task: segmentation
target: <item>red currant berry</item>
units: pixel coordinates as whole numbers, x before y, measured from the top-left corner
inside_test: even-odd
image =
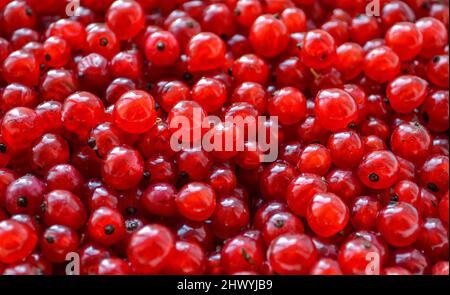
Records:
[[[374,151],[366,155],[363,160],[358,167],[357,173],[359,178],[363,184],[370,188],[377,189],[382,189],[387,188],[391,186],[396,182],[398,178],[399,164],[397,159],[394,154],[389,151],[385,150],[378,151]]]
[[[410,245],[416,241],[419,235],[422,221],[416,209],[410,204],[403,202],[393,202],[379,212],[377,219],[377,230],[380,232],[387,243],[395,247],[404,247]]]
[[[313,231],[318,235],[322,237],[329,237],[334,235],[344,229],[349,220],[349,209],[341,199],[336,195],[332,193],[327,193],[318,193],[314,195],[309,203],[306,216],[307,218],[308,224]]]
[[[317,251],[311,239],[307,235],[301,234],[285,234],[274,239],[267,250],[268,260],[271,267],[275,273],[285,275],[302,274],[306,274],[316,261],[318,256]]]
[[[21,261],[22,260],[29,256],[35,247],[37,242],[37,237],[36,233],[32,231],[30,227],[20,222],[13,220],[4,220],[0,222],[0,262],[3,263],[9,264]]]

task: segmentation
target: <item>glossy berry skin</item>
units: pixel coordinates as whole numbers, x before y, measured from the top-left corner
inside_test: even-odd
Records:
[[[212,160],[210,154],[200,149],[196,148],[190,149],[185,149],[181,151],[178,155],[177,160],[178,170],[181,173],[185,172],[190,179],[197,180],[201,180],[206,178],[210,169],[212,166]]]
[[[320,258],[316,263],[311,269],[310,271],[310,275],[342,275],[342,271],[340,268],[339,264],[336,260],[329,258]]]
[[[382,208],[381,204],[376,198],[368,196],[361,196],[354,199],[350,210],[351,220],[352,226],[357,230],[374,230],[376,226],[376,220],[378,213]]]
[[[410,204],[403,202],[394,202],[381,210],[377,218],[377,230],[380,232],[387,243],[395,247],[404,247],[410,245],[416,241],[418,237],[422,223],[421,218],[416,209]]]
[[[71,252],[75,252],[78,248],[79,243],[79,239],[76,231],[68,227],[61,225],[53,225],[46,229],[42,235],[40,241],[40,247],[43,253],[48,260],[52,262],[64,262],[66,259],[66,255]]]
[[[312,241],[308,236],[301,234],[285,234],[274,239],[271,243],[267,251],[268,261],[274,272],[281,275],[306,274],[316,261],[318,256],[317,251]]]
[[[185,275],[196,275],[203,274],[205,270],[206,262],[206,256],[204,251],[198,244],[184,241],[177,241],[174,248],[171,253],[167,262],[164,267],[164,273],[170,274]]]
[[[415,244],[418,249],[422,250],[429,259],[433,262],[441,260],[447,260],[449,255],[448,250],[449,247],[447,230],[444,224],[440,219],[436,218],[425,218],[417,240]]]
[[[278,163],[274,163],[266,167],[263,171],[260,176],[260,191],[263,197],[267,200],[280,199],[284,199],[286,195],[286,189],[291,180],[297,175],[293,166],[287,163],[280,162]]]
[[[329,237],[335,235],[345,227],[349,220],[349,210],[345,203],[336,195],[332,193],[317,193],[311,200],[308,206],[306,218],[307,217],[308,224],[313,231],[318,235],[322,237]]]
[[[427,272],[430,266],[430,262],[427,258],[421,251],[414,247],[407,247],[405,248],[401,248],[394,251],[391,255],[391,260],[393,264],[397,265],[406,269],[412,274],[417,275],[422,275]]]
[[[26,3],[21,1],[8,1],[9,3],[4,6],[3,14],[2,27],[3,31],[9,35],[17,29],[22,27],[27,28],[32,28],[36,26],[37,20],[36,14],[34,10]]]
[[[360,182],[356,174],[351,170],[338,169],[334,169],[326,176],[326,180],[328,185],[328,191],[337,194],[346,204],[350,204],[355,198],[361,194],[363,190]]]
[[[266,62],[262,58],[257,55],[253,54],[245,54],[238,58],[233,62],[232,69],[232,74],[238,83],[253,82],[261,84],[265,84],[269,77],[269,68]]]
[[[15,107],[20,107],[18,106],[33,108],[37,105],[38,99],[35,91],[29,87],[18,83],[12,83],[5,87],[2,92],[0,96],[0,108],[4,113]]]
[[[449,195],[448,190],[447,192],[441,199],[439,203],[439,216],[441,220],[448,224],[449,222]]]
[[[432,17],[426,17],[418,20],[415,24],[417,28],[421,33],[423,37],[423,46],[420,55],[425,58],[430,58],[435,55],[443,53],[443,49],[448,42],[448,33],[446,27],[438,20]]]
[[[432,131],[440,132],[448,130],[449,124],[449,114],[448,110],[449,98],[449,91],[439,90],[428,94],[424,101],[420,107],[420,114],[423,119],[423,125]]]
[[[109,68],[111,76],[115,78],[120,78],[120,77],[132,79],[137,80],[141,74],[142,68],[142,59],[138,52],[133,50],[124,51],[120,52],[113,57],[110,63],[110,67]]]
[[[168,228],[162,225],[156,224],[151,224],[143,227],[132,234],[127,250],[127,256],[132,266],[138,274],[154,274],[159,272],[167,262],[170,254],[173,250],[175,246],[174,237]]]
[[[140,90],[132,90],[124,93],[114,105],[113,116],[114,123],[125,132],[133,134],[140,134],[150,130],[155,123],[157,115],[155,109],[154,100],[152,96],[145,92]]]
[[[420,202],[422,198],[421,197],[420,190],[417,184],[411,181],[407,180],[402,180],[398,182],[397,183],[393,189],[394,195],[392,196],[390,201],[392,201],[393,197],[395,201],[396,200],[409,203],[415,207],[415,208],[419,208]]]
[[[0,222],[0,262],[3,263],[9,264],[21,261],[29,255],[30,255],[36,245],[38,239],[36,233],[32,231],[30,227],[20,222],[13,220],[4,220]]]
[[[358,238],[354,238],[347,241],[341,246],[339,253],[338,260],[344,274],[349,275],[365,275],[370,274],[366,272],[372,270],[367,265],[369,254],[375,255],[380,254],[380,250],[372,243],[366,240]]]
[[[105,182],[114,188],[119,189],[128,189],[133,187],[139,183],[143,176],[144,170],[144,163],[140,154],[133,148],[125,146],[118,146],[109,151],[103,162],[101,173]]]
[[[67,64],[70,58],[70,48],[68,43],[63,39],[59,37],[50,37],[43,43],[44,49],[44,56],[47,66],[52,67],[57,67],[55,68],[61,67]]]
[[[396,129],[394,129],[391,135],[390,143],[392,151],[397,155],[405,159],[414,163],[421,163],[425,160],[428,155],[429,150],[431,145],[431,137],[428,131],[422,126],[418,123],[404,123],[399,125]]]
[[[175,203],[175,199],[177,191],[175,187],[169,184],[165,183],[155,183],[147,188],[143,193],[140,200],[145,210],[151,214],[159,216],[174,216],[177,212],[177,208]]]
[[[62,103],[55,101],[48,101],[42,103],[37,106],[35,110],[37,114],[40,119],[44,132],[47,132],[59,134],[62,130],[62,123],[61,119]]]
[[[211,70],[219,68],[223,66],[225,62],[225,55],[226,47],[224,42],[216,35],[212,33],[200,33],[191,38],[186,48],[186,53],[188,60],[188,67],[189,71],[193,72],[197,72]]]
[[[399,57],[401,61],[408,61],[414,59],[421,51],[423,43],[423,39],[422,34],[416,27],[413,23],[405,22],[400,22],[391,27],[386,33],[385,38],[386,45],[390,47]]]
[[[180,101],[173,107],[169,113],[168,120],[168,124],[171,132],[176,136],[175,133],[178,134],[178,142],[188,143],[193,142],[200,140],[202,135],[205,130],[202,123],[206,116],[206,113],[200,105],[200,104],[194,101]],[[189,124],[181,124],[186,120],[188,120]]]
[[[46,72],[41,81],[39,90],[41,95],[47,100],[51,100],[63,102],[65,98],[77,91],[79,87],[77,79],[72,71],[59,69],[53,69]]]
[[[326,192],[327,188],[326,182],[321,178],[314,174],[305,173],[300,175],[291,181],[287,189],[286,198],[287,203],[290,209],[296,214],[303,217],[306,217],[306,213],[309,202],[316,193]]]
[[[240,233],[243,228],[248,224],[250,217],[250,213],[247,204],[243,201],[234,197],[223,197],[217,203],[214,213],[212,217],[212,228],[215,235],[220,238],[224,239],[232,237]]]
[[[434,155],[426,160],[423,164],[419,174],[419,183],[429,189],[435,193],[443,194],[448,190],[449,180],[448,181],[449,171],[449,160],[448,156],[438,155]]]
[[[364,154],[364,146],[363,142],[358,134],[353,131],[350,130],[346,131],[342,131],[334,133],[330,136],[327,143],[327,147],[331,154],[332,163],[341,168],[351,168],[357,166],[360,162]]]
[[[231,274],[241,271],[257,271],[261,266],[263,264],[264,256],[262,245],[257,242],[256,240],[246,236],[241,235],[237,235],[226,242],[221,251],[221,263],[224,269],[224,273]]]
[[[201,221],[208,219],[213,213],[216,206],[216,196],[214,192],[211,187],[207,184],[199,182],[192,182],[181,188],[177,195],[175,200],[178,209],[181,214],[190,220]]]
[[[15,82],[23,84],[27,86],[34,86],[38,85],[40,72],[38,62],[33,54],[27,52],[23,50],[19,50],[11,53],[4,61],[2,67],[2,75],[5,80],[9,83],[13,83]]]
[[[98,268],[97,274],[100,275],[128,275],[132,274],[132,270],[130,268],[129,263],[119,258],[105,258],[99,263]]]
[[[79,171],[73,166],[69,164],[60,164],[52,167],[48,170],[46,174],[45,179],[47,183],[47,189],[50,191],[58,189],[67,190],[71,192],[76,193],[80,192],[84,181],[83,177]]]
[[[135,1],[129,1],[117,0],[110,6],[107,12],[106,17],[106,23],[111,30],[115,33],[118,39],[122,40],[126,40],[131,38],[137,35],[139,31],[143,29],[145,24],[145,15],[143,10],[140,4]]]
[[[18,178],[17,174],[13,171],[7,168],[1,168],[0,171],[0,205],[4,207],[6,189],[10,183],[11,183]]]
[[[322,90],[318,93],[315,99],[315,110],[317,118],[322,126],[328,130],[332,131],[336,131],[347,127],[347,125],[355,121],[358,116],[358,110],[356,102],[351,95],[340,89],[332,88]]]
[[[438,55],[434,57],[428,62],[427,69],[427,78],[435,85],[441,87],[445,89],[449,89],[449,84],[448,80],[449,76],[449,54],[445,55]]]
[[[282,53],[286,48],[288,44],[288,30],[283,22],[277,19],[271,15],[265,14],[258,17],[253,24],[250,29],[249,38],[251,45],[258,55],[269,58],[274,57]]]
[[[348,42],[340,45],[336,50],[336,56],[333,63],[335,68],[340,72],[341,72],[346,80],[350,80],[357,77],[363,70],[364,52],[361,46],[355,43]]]
[[[145,55],[148,60],[153,64],[157,66],[169,66],[175,63],[179,57],[180,53],[180,48],[177,40],[173,34],[167,31],[159,31],[155,32],[148,37],[145,43]]]
[[[207,113],[212,113],[220,109],[223,105],[227,99],[227,90],[226,85],[219,80],[212,78],[201,78],[193,87],[191,92],[192,100],[196,101]]]
[[[416,76],[405,75],[397,78],[389,83],[386,92],[388,98],[391,106],[396,112],[401,113],[409,113],[422,104],[426,97],[428,84],[426,81]]]
[[[125,142],[125,135],[123,131],[114,124],[109,122],[100,124],[91,131],[90,136],[87,142],[88,146],[94,150],[95,150],[97,154],[103,157],[113,148],[120,145]]]
[[[366,15],[362,13],[352,19],[350,27],[350,35],[352,40],[361,45],[363,45],[367,42],[371,40],[375,39],[379,37],[381,32],[379,25],[376,18],[372,16]]]
[[[370,188],[376,189],[380,189],[387,188],[394,184],[397,180],[398,176],[399,164],[397,159],[393,153],[384,149],[379,151],[374,151],[366,155],[358,167],[357,173],[359,178],[363,184]]]
[[[439,262],[438,262],[432,267],[431,272],[432,275],[448,275],[449,273],[449,263],[446,261],[441,261]]]
[[[89,53],[96,53],[100,54],[109,60],[113,58],[120,50],[120,44],[118,39],[115,33],[107,26],[103,24],[99,24],[94,26],[90,26],[87,28],[86,45],[85,50]]]
[[[74,133],[81,139],[87,139],[89,131],[100,123],[104,115],[104,108],[103,104],[99,98],[93,94],[88,92],[78,92],[69,96],[64,102],[62,112],[62,121],[64,129]]]
[[[375,81],[379,83],[384,83],[392,80],[399,74],[400,70],[400,60],[397,54],[393,50],[386,46],[382,46],[373,49],[366,54],[364,62],[364,72],[368,78]]]
[[[306,99],[302,92],[292,87],[287,87],[281,89],[274,93],[272,97],[269,101],[268,108],[269,114],[273,116],[278,116],[280,123],[286,125],[291,125],[299,122],[305,119],[307,114],[306,107]]]
[[[318,175],[323,176],[328,172],[331,166],[331,155],[329,150],[324,146],[320,144],[312,144],[305,147],[301,154],[300,158],[297,164],[298,170],[302,173],[313,173]]]
[[[57,164],[66,163],[69,159],[69,146],[66,140],[62,137],[58,135],[47,133],[37,140],[35,144],[32,149],[32,164],[37,170],[41,170],[45,171]]]
[[[277,237],[284,234],[302,234],[304,231],[304,227],[302,221],[297,217],[291,213],[287,212],[279,212],[281,213],[276,213],[271,216],[264,225],[263,232],[262,231],[264,241],[266,245],[270,245],[271,241]]]
[[[1,125],[1,129],[3,140],[11,149],[18,150],[24,149],[30,146],[36,138],[38,138],[42,133],[42,123],[34,110],[24,107],[18,107],[10,110],[4,115]]]
[[[325,69],[330,67],[334,61],[336,53],[336,44],[334,38],[327,32],[323,30],[313,30],[306,33],[302,43],[301,48],[300,55],[301,59],[306,66],[316,69]]]
[[[115,209],[110,208],[106,207],[100,207],[90,214],[88,225],[88,232],[90,237],[95,241],[108,246],[116,243],[124,237],[125,233],[125,222],[120,212]]]
[[[178,102],[186,100],[190,100],[191,95],[190,94],[190,89],[188,85],[181,81],[176,80],[172,80],[164,81],[164,80],[159,82],[157,86],[157,90],[155,96],[159,105],[166,111],[169,112]]]
[[[44,201],[42,207],[44,212],[43,217],[45,224],[49,226],[56,224],[63,225],[76,230],[82,227],[86,221],[87,217],[87,213],[84,205],[78,197],[69,191],[61,190],[53,190],[44,196]]]
[[[37,214],[40,210],[40,206],[43,200],[43,195],[45,191],[45,183],[38,178],[33,175],[29,174],[16,179],[10,183],[7,188],[5,194],[5,206],[7,210],[10,214]]]
[[[234,171],[230,168],[223,166],[225,167],[217,167],[212,170],[208,177],[209,183],[216,193],[221,194],[226,194],[232,192],[236,188],[237,182],[237,178]]]

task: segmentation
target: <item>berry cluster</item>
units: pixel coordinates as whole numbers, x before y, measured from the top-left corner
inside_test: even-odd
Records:
[[[380,10],[374,17],[366,13],[367,0],[81,0],[81,6],[68,11],[72,1],[52,0],[0,0],[0,274],[64,274],[67,254],[79,254],[82,274],[114,275],[125,274],[437,274],[449,274],[449,135],[449,88],[448,1],[426,0],[377,0]],[[246,139],[243,150],[207,151],[197,148],[172,149],[171,138],[179,129],[170,124],[181,115],[194,124],[187,132],[206,132],[192,113],[200,109],[200,116],[240,117],[277,116],[279,124],[275,136],[279,153],[275,162],[263,163],[264,152],[256,142]],[[220,123],[213,130],[216,135],[245,138],[246,132]],[[273,122],[269,120],[257,132],[269,132]]]

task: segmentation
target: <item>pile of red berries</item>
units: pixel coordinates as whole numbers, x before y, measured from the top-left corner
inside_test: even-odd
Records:
[[[448,1],[428,0],[377,0],[380,9],[373,16],[366,13],[366,6],[374,1],[357,0],[81,0],[80,7],[68,0],[0,0],[0,274],[64,274],[68,255],[80,255],[80,274],[449,274],[449,241],[449,88]],[[269,163],[263,162],[264,153],[254,141],[245,141],[244,150],[212,151],[189,147],[175,152],[170,143],[175,129],[170,122],[179,115],[194,121],[193,110],[200,110],[201,116],[238,117],[278,116],[278,159]],[[223,137],[234,129],[220,124],[213,131]],[[269,119],[260,132],[268,132],[273,123]]]

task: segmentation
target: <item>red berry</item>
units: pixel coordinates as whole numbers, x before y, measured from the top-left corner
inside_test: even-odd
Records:
[[[223,41],[216,35],[212,33],[200,33],[191,38],[186,48],[186,53],[188,60],[188,69],[193,72],[205,71],[219,68],[223,66],[225,62],[225,45]]]
[[[317,95],[315,101],[315,111],[320,124],[325,128],[332,131],[336,131],[347,127],[351,123],[355,121],[358,115],[357,104],[351,95],[340,89],[332,88],[321,90]]]
[[[66,255],[70,253],[75,252],[78,248],[79,243],[79,239],[76,231],[72,229],[62,225],[53,225],[46,229],[42,236],[41,235],[40,246],[44,255],[49,261],[58,263],[66,261]]]
[[[164,226],[156,224],[147,225],[132,234],[128,245],[127,256],[136,272],[140,274],[154,274],[159,272],[168,262],[169,256],[175,247],[175,241],[169,229]]]
[[[333,63],[336,53],[336,46],[334,38],[330,34],[323,30],[313,30],[308,32],[307,32],[305,36],[301,45],[300,57],[306,66],[316,69],[322,69],[329,68]]]
[[[304,95],[299,91],[295,88],[291,87],[287,87],[281,89],[274,93],[272,97],[269,101],[268,108],[269,114],[273,116],[278,116],[279,120],[281,124],[290,125],[297,123],[304,120],[306,116],[306,99]]]
[[[249,39],[255,51],[261,56],[271,58],[276,56],[282,53],[286,48],[288,44],[288,30],[284,23],[278,19],[271,15],[265,14],[258,17],[252,25],[250,29]]]
[[[374,151],[366,155],[363,159],[358,168],[358,176],[363,184],[370,188],[376,189],[380,189],[387,188],[394,184],[397,180],[398,176],[399,164],[397,159],[394,154],[386,150],[382,150],[378,151]]]
[[[366,54],[364,64],[364,72],[368,78],[375,81],[379,83],[384,83],[393,80],[400,72],[400,60],[397,54],[390,48],[386,46],[381,46],[371,50]]]
[[[115,209],[106,207],[100,207],[91,213],[88,223],[88,231],[90,238],[95,241],[108,246],[114,244],[118,242],[124,237],[125,233],[125,223],[123,217],[120,212]]]
[[[401,76],[390,82],[386,91],[386,94],[389,100],[390,104],[395,111],[399,113],[408,113],[419,107],[425,99],[427,92],[428,83],[424,80],[416,76],[404,75],[406,76]]]
[[[182,188],[178,193],[175,200],[178,209],[181,214],[190,220],[201,221],[205,220],[212,216],[213,213],[216,206],[216,197],[214,192],[211,187],[207,184],[199,182],[191,182]]]
[[[334,235],[344,229],[349,220],[349,209],[341,199],[336,195],[332,193],[318,193],[314,195],[309,203],[306,216],[307,218],[308,224],[316,234],[322,237],[329,237]]]
[[[32,231],[30,227],[24,224],[14,220],[5,220],[0,222],[0,262],[9,264],[13,263],[18,262],[29,256],[35,247],[37,242],[37,237],[36,233]]]
[[[117,0],[111,4],[105,16],[108,27],[117,35],[118,39],[122,40],[126,40],[132,38],[138,34],[140,30],[144,29],[145,21],[145,15],[143,10],[140,4],[135,1],[131,1]]]
[[[257,271],[261,266],[263,262],[264,256],[262,245],[255,240],[249,237],[241,235],[238,235],[233,238],[229,239],[223,247],[221,253],[221,263],[224,269],[225,273],[230,274],[242,271]]]
[[[317,259],[317,251],[311,239],[307,236],[303,234],[286,234],[278,237],[272,241],[268,249],[268,258],[270,265],[275,273],[285,275],[300,274],[304,274],[308,273],[309,269],[313,266]]]
[[[144,163],[142,157],[135,149],[125,146],[118,146],[109,151],[104,160],[101,172],[103,178],[106,183],[117,189],[128,189],[137,185],[143,177],[144,169]]]
[[[179,57],[180,53],[180,48],[177,40],[173,34],[167,31],[159,31],[155,32],[148,37],[145,43],[145,55],[148,60],[153,64],[157,66],[169,66],[175,63]]]
[[[418,237],[422,221],[416,209],[410,204],[403,202],[393,202],[379,212],[377,219],[377,228],[388,244],[397,247],[404,247],[410,245],[416,241]]]
[[[153,97],[143,91],[137,90],[132,90],[123,94],[115,104],[113,114],[114,123],[120,128],[126,132],[133,134],[140,134],[150,130],[155,123],[156,119],[156,114]]]

